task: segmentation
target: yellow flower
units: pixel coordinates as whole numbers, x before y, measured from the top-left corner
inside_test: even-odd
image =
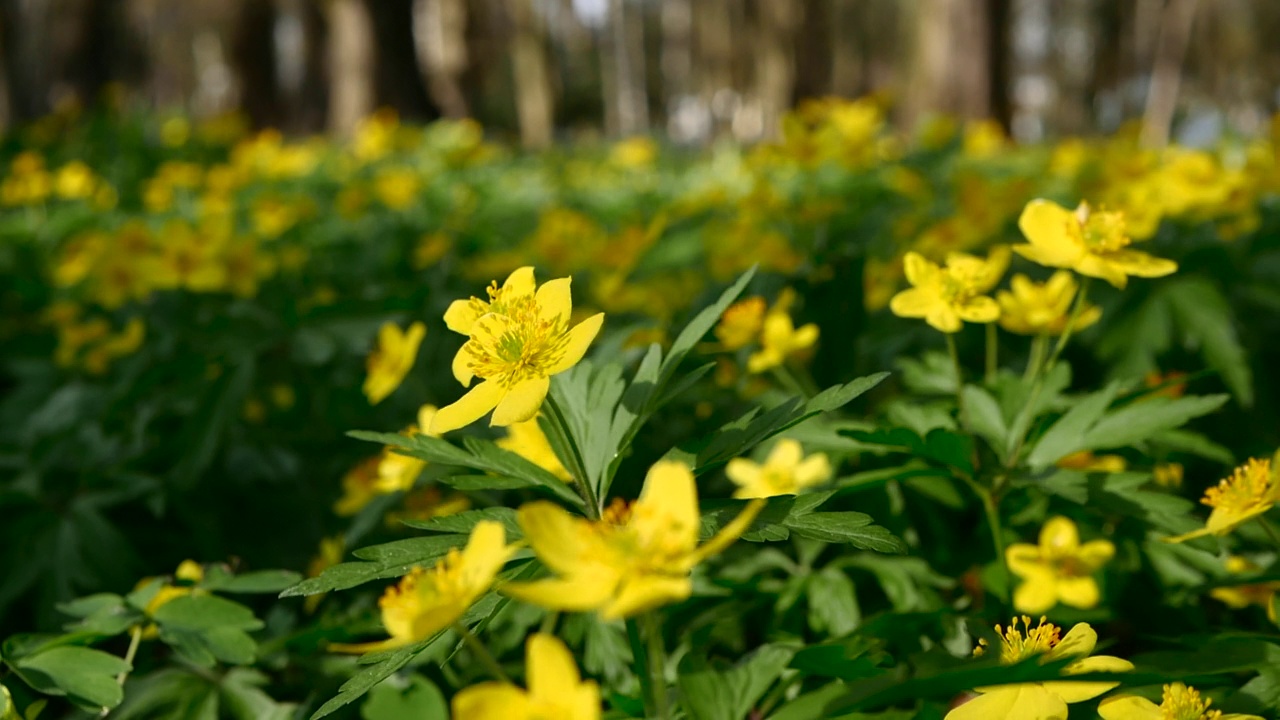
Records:
[[[566,371],[581,360],[602,325],[604,316],[599,312],[571,328],[569,323],[572,307],[569,278],[550,280],[534,291],[532,268],[521,268],[510,276],[501,291],[491,285],[489,304],[474,298],[453,303],[444,317],[450,329],[469,335],[469,339],[456,354],[452,365],[455,378],[465,387],[477,377],[483,380],[454,403],[441,409],[434,417],[430,430],[439,434],[470,424],[492,410],[491,426],[505,426],[535,418],[549,389],[551,376]]]
[[[417,198],[422,188],[423,180],[417,172],[410,168],[388,168],[379,172],[374,179],[374,191],[380,201],[390,209],[399,211],[409,208]]]
[[[527,691],[505,682],[486,682],[464,689],[453,698],[453,720],[597,720],[601,717],[599,687],[594,681],[582,681],[572,655],[563,643],[552,635],[538,633],[531,636],[526,645]]]
[[[789,288],[783,291],[765,316],[760,337],[761,349],[748,358],[747,368],[750,373],[758,373],[784,364],[789,357],[802,355],[816,343],[819,335],[819,330],[816,324],[810,323],[796,329],[788,311],[795,298],[795,292]]]
[[[379,494],[376,488],[382,456],[374,456],[364,460],[348,471],[342,478],[343,495],[333,506],[334,513],[343,517],[354,516]]]
[[[391,394],[400,384],[414,364],[420,344],[426,334],[426,329],[422,322],[413,322],[406,333],[393,323],[387,322],[380,328],[377,348],[368,356],[367,363],[368,374],[362,390],[371,404],[377,404]]]
[[[999,718],[1022,720],[1064,720],[1068,713],[1068,705],[1089,700],[1115,687],[1119,683],[1062,680],[977,688],[978,696],[949,712],[944,720],[992,720]],[[1059,627],[1041,620],[1037,627],[1031,628],[1029,617],[1023,616],[1022,621],[1025,630],[1019,631],[1016,617],[1007,629],[996,626],[997,633],[1001,635],[1001,663],[1008,665],[1040,655],[1046,660],[1080,658],[1065,667],[1064,674],[1102,672],[1124,672],[1133,669],[1131,662],[1112,656],[1090,656],[1097,642],[1096,632],[1086,623],[1078,623],[1063,637]],[[974,655],[983,655],[986,648],[985,641],[981,641]]]
[[[763,465],[744,458],[733,458],[726,466],[725,473],[738,487],[733,496],[739,499],[764,498],[782,495],[794,495],[805,489],[825,482],[831,477],[832,469],[826,455],[819,452],[804,459],[801,443],[792,439],[782,439],[776,443]]]
[[[491,587],[497,574],[515,552],[515,546],[506,544],[505,531],[500,523],[486,520],[475,524],[464,550],[451,549],[446,557],[430,569],[416,567],[403,577],[397,585],[389,587],[379,601],[383,625],[391,637],[382,641],[349,645],[333,645],[329,648],[338,652],[368,652],[407,645],[427,638],[458,621],[470,606]]]
[[[1280,484],[1272,471],[1271,460],[1254,458],[1235,470],[1231,477],[1221,480],[1217,486],[1209,488],[1200,502],[1213,508],[1203,528],[1179,536],[1167,537],[1166,541],[1175,543],[1211,534],[1225,536],[1240,525],[1268,511],[1280,496]]]
[[[763,297],[756,296],[735,303],[726,309],[713,332],[726,350],[736,350],[753,343],[763,327],[766,310],[766,303]]]
[[[1275,596],[1280,590],[1280,580],[1242,585],[1218,587],[1210,590],[1210,596],[1235,609],[1239,609],[1252,605],[1264,607],[1271,622],[1276,622]],[[1242,556],[1230,555],[1226,561],[1226,570],[1233,575],[1256,573],[1262,569],[1259,565]]]
[[[1184,474],[1184,467],[1179,463],[1157,463],[1152,470],[1153,478],[1157,485],[1164,487],[1176,489],[1182,486]]]
[[[499,447],[519,455],[567,482],[573,478],[555,453],[546,436],[539,426],[536,416],[529,420],[512,424],[507,427],[507,436],[496,441]]]
[[[1091,451],[1086,450],[1070,454],[1058,460],[1055,464],[1059,468],[1071,470],[1080,470],[1090,472],[1121,473],[1127,469],[1127,461],[1120,455],[1096,455]]]
[[[1128,276],[1159,277],[1174,273],[1177,269],[1176,263],[1127,248],[1133,240],[1126,232],[1124,216],[1121,212],[1093,211],[1084,202],[1073,212],[1048,200],[1036,199],[1027,204],[1019,219],[1019,227],[1030,243],[1014,246],[1013,250],[1026,258],[1044,266],[1071,269],[1083,275],[1104,279],[1117,288],[1125,288]]]
[[[910,318],[924,318],[929,325],[942,332],[953,333],[961,329],[963,321],[978,323],[991,323],[999,317],[1000,308],[996,301],[984,294],[994,287],[1006,269],[1009,258],[1008,249],[1001,247],[993,250],[987,260],[963,253],[953,252],[948,255],[945,267],[941,267],[916,252],[907,252],[903,261],[905,276],[912,287],[897,294],[890,300],[890,309],[897,316]]]
[[[1070,272],[1058,271],[1046,283],[1034,283],[1027,276],[1020,274],[1014,276],[1011,281],[1011,292],[999,291],[995,298],[1001,307],[999,322],[1004,329],[1018,334],[1035,335],[1043,334],[1060,335],[1065,331],[1078,286]],[[1072,330],[1079,331],[1095,323],[1101,315],[1101,309],[1093,305],[1086,305],[1082,310]]]
[[[1098,585],[1092,575],[1115,555],[1115,546],[1107,540],[1092,540],[1081,545],[1076,524],[1064,517],[1053,517],[1046,521],[1041,530],[1038,545],[1023,543],[1011,544],[1006,551],[1006,558],[1010,571],[1024,580],[1014,593],[1013,603],[1016,610],[1028,613],[1045,612],[1059,603],[1073,607],[1086,609],[1096,607],[1100,598]]]
[[[396,452],[396,448],[388,446],[383,451],[377,469],[377,477],[373,485],[377,492],[387,494],[397,492],[406,492],[412,489],[426,464],[423,460]],[[433,405],[425,404],[419,408],[417,423],[404,429],[401,434],[411,437],[416,434],[422,434],[431,437],[438,437],[438,434],[421,430],[430,427],[438,409]]]
[[[706,544],[698,546],[699,511],[694,476],[684,464],[661,460],[649,470],[639,500],[629,505],[618,499],[606,512],[604,518],[595,522],[574,516],[549,501],[537,501],[521,506],[517,516],[527,540],[539,559],[556,573],[557,577],[526,583],[509,583],[501,590],[506,595],[550,609],[573,611],[598,610],[604,620],[624,618],[689,597],[692,591],[691,571],[699,562],[729,546],[747,527],[764,504],[756,500]]]
[[[171,580],[163,582],[149,600],[143,610],[149,616],[153,615],[160,607],[177,598],[193,595],[200,595],[208,592],[198,587],[204,578],[203,566],[187,558],[180,563]],[[152,623],[142,627],[142,638],[153,639],[158,636],[158,627]],[[154,578],[144,578],[137,583],[137,589],[154,582]]]
[[[1160,706],[1145,698],[1128,695],[1120,695],[1103,700],[1098,707],[1098,713],[1103,720],[1262,720],[1260,716],[1245,714],[1224,714],[1220,711],[1209,709],[1212,700],[1202,698],[1198,691],[1180,682],[1163,685],[1163,696]]]

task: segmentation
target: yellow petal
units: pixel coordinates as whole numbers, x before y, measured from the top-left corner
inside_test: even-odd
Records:
[[[808,323],[795,330],[789,340],[790,349],[793,352],[806,349],[815,344],[819,337],[820,331],[817,325],[813,323]]]
[[[914,286],[918,286],[932,282],[937,276],[940,271],[940,267],[925,258],[919,253],[913,251],[906,254],[903,259],[904,276]]]
[[[1018,227],[1032,245],[1061,252],[1068,250],[1075,252],[1074,236],[1078,231],[1080,222],[1075,213],[1051,201],[1035,198],[1026,205],[1018,220]]]
[[[1052,659],[1063,658],[1075,656],[1085,657],[1092,653],[1097,641],[1097,634],[1088,623],[1078,623],[1071,628],[1055,648],[1046,654]]]
[[[1111,560],[1115,553],[1115,545],[1108,540],[1094,540],[1082,544],[1076,556],[1079,562],[1088,568],[1091,573]]]
[[[913,318],[925,317],[933,307],[937,306],[940,302],[936,292],[930,289],[922,288],[911,288],[897,293],[891,298],[889,306],[892,313],[900,317]]]
[[[581,576],[564,579],[547,579],[524,583],[506,583],[498,590],[503,594],[524,602],[548,609],[573,612],[583,612],[602,608],[613,599],[621,576],[605,572],[596,577]]]
[[[473,305],[471,299],[463,300],[459,299],[452,302],[444,315],[444,320],[448,329],[463,335],[469,336],[473,325],[482,313]]]
[[[501,427],[529,420],[536,417],[549,390],[550,377],[540,376],[524,380],[508,390],[497,405],[490,422],[491,426]]]
[[[1043,570],[1037,573],[1027,575],[1021,584],[1016,588],[1013,597],[1014,608],[1020,612],[1031,614],[1040,614],[1046,612],[1058,602],[1058,583],[1051,572]]]
[[[433,419],[438,410],[436,406],[432,404],[425,404],[419,407],[417,418],[417,427],[419,431],[425,434],[429,434],[429,430]]]
[[[466,352],[465,348],[460,348],[453,359],[451,368],[454,376],[464,387],[468,387],[474,377],[474,373],[470,367],[471,359],[471,355]]]
[[[503,296],[508,299],[515,296],[533,294],[536,286],[533,266],[524,266],[513,271],[504,282],[502,289]]]
[[[541,561],[558,574],[572,574],[588,563],[588,559],[594,557],[607,557],[608,549],[604,544],[599,533],[594,530],[586,520],[570,514],[560,506],[547,501],[534,501],[521,506],[517,513],[517,519],[527,541]]]
[[[1068,712],[1067,704],[1060,698],[1035,684],[1025,684],[998,687],[952,710],[945,716],[945,720],[1067,720]]]
[[[529,716],[529,701],[524,691],[510,683],[486,682],[469,687],[461,691],[453,698],[452,709],[453,720],[494,720],[498,718],[520,720]]]
[[[536,302],[540,319],[546,321],[563,321],[567,322],[572,309],[571,296],[571,277],[552,279],[545,283],[536,292]]]
[[[673,461],[659,461],[652,466],[648,472],[639,498],[633,507],[629,524],[637,536],[642,547],[660,548],[667,553],[686,553],[695,549],[700,520],[695,479],[690,469],[684,463]]]
[[[586,319],[568,331],[569,338],[560,358],[545,371],[547,375],[554,375],[564,371],[577,364],[583,357],[598,333],[604,320],[604,313],[599,313]]]
[[[782,469],[790,469],[796,467],[801,461],[803,457],[803,450],[801,444],[793,439],[785,438],[780,440],[775,444],[767,458],[766,465]]]
[[[1082,256],[1082,253],[1071,250],[1023,244],[1012,246],[1012,250],[1026,259],[1046,267],[1065,268],[1073,268]]]
[[[1104,720],[1162,720],[1164,716],[1159,706],[1147,699],[1135,696],[1119,696],[1103,699],[1098,708],[1098,714]]]
[[[573,657],[565,644],[552,634],[536,633],[527,640],[526,651],[527,685],[530,696],[535,699],[542,699],[553,703],[569,696],[575,691],[580,679],[579,673]]]
[[[1080,274],[1105,280],[1110,284],[1119,289],[1123,289],[1127,284],[1128,277],[1121,267],[1109,261],[1105,257],[1088,253],[1073,267]]]
[[[799,488],[803,488],[822,483],[829,479],[832,474],[832,469],[826,454],[818,453],[804,460],[796,469],[794,475],[795,482]]]
[[[686,599],[692,594],[692,581],[686,576],[676,576],[645,574],[637,574],[624,577],[620,590],[615,599],[601,610],[600,617],[606,621],[630,617],[649,610]]]
[[[991,297],[979,296],[971,299],[966,303],[956,306],[955,312],[964,321],[976,323],[985,323],[992,322],[999,318],[1000,312],[1000,307]]]
[[[1116,682],[1098,682],[1050,681],[1043,684],[1046,689],[1058,695],[1067,703],[1076,703],[1095,698],[1120,684]],[[1068,666],[1063,672],[1070,674],[1101,672],[1127,672],[1133,670],[1133,665],[1128,661],[1110,656],[1096,656],[1083,659]]]
[[[496,574],[515,552],[515,546],[506,544],[505,529],[501,523],[490,520],[481,520],[474,526],[462,554],[464,565],[467,569],[468,581],[485,591],[491,585]]]
[[[1006,548],[1006,562],[1011,572],[1022,577],[1046,571],[1039,546],[1026,543],[1013,543]]]
[[[1140,251],[1132,250],[1119,250],[1107,254],[1106,259],[1112,264],[1128,275],[1149,278],[1166,276],[1177,271],[1177,263],[1171,260],[1156,257]]]
[[[732,482],[741,487],[751,487],[759,483],[762,473],[762,467],[753,461],[743,458],[734,458],[729,461],[725,468],[725,474]]]
[[[1057,598],[1064,604],[1075,608],[1088,609],[1096,607],[1100,600],[1100,592],[1096,581],[1091,577],[1064,577],[1057,580]],[[1028,609],[1024,612],[1033,612]]]
[[[442,435],[446,432],[471,424],[496,407],[506,391],[499,382],[487,380],[475,386],[456,402],[439,410],[433,419],[428,432],[433,435]]]
[[[944,333],[954,333],[959,331],[962,327],[961,317],[951,307],[943,303],[939,304],[931,308],[925,319],[927,324]]]
[[[1047,520],[1041,530],[1039,537],[1040,548],[1047,554],[1053,552],[1064,554],[1074,554],[1079,545],[1078,529],[1074,522],[1067,518],[1058,515]]]

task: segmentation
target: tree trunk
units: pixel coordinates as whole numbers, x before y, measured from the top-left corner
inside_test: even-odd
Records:
[[[1162,15],[1150,85],[1142,121],[1141,139],[1143,144],[1152,147],[1160,147],[1167,144],[1178,97],[1182,66],[1184,61],[1195,15],[1197,0],[1170,0]]]
[[[331,0],[329,7],[329,60],[330,82],[329,127],[332,132],[344,136],[351,134],[360,120],[372,113],[374,106],[374,39],[372,18],[364,0]]]
[[[21,122],[34,119],[47,113],[49,108],[48,92],[50,77],[49,69],[48,22],[49,3],[32,3],[21,0],[0,0],[0,44],[7,75],[8,107],[14,121]]]
[[[761,134],[765,139],[779,136],[782,115],[791,107],[795,83],[795,61],[793,49],[793,35],[801,20],[802,8],[793,0],[764,0],[758,4],[758,44],[756,52],[756,90],[761,109]]]
[[[605,93],[604,110],[606,131],[613,136],[628,136],[644,132],[648,125],[648,114],[644,67],[643,24],[642,19],[634,16],[625,0],[609,0],[608,19],[608,40],[601,45],[602,84]]]
[[[466,117],[469,113],[468,104],[461,85],[461,78],[467,67],[467,48],[465,43],[467,19],[465,0],[415,0],[413,11],[414,19],[414,35],[420,67],[427,77],[429,92],[444,116],[455,118]]]
[[[553,135],[553,113],[552,90],[545,45],[545,36],[541,22],[534,10],[531,0],[510,0],[509,6],[513,28],[511,55],[513,67],[514,89],[522,144],[527,148],[541,148],[550,145]]]
[[[987,117],[990,113],[990,74],[986,47],[988,26],[985,0],[916,0],[916,12],[905,15],[913,42],[909,78],[906,87],[901,120],[907,128],[912,127],[927,113],[944,112],[967,118]]]

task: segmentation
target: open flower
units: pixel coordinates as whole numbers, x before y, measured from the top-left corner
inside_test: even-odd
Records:
[[[599,687],[594,681],[582,681],[572,655],[562,642],[553,635],[538,633],[530,637],[526,645],[527,691],[505,682],[486,682],[464,689],[453,698],[453,720],[540,720],[547,717],[562,720],[597,720],[601,717]]]
[[[660,461],[650,469],[639,499],[630,505],[618,499],[598,522],[573,516],[553,502],[537,501],[521,506],[517,518],[531,547],[541,561],[556,573],[557,577],[526,583],[507,583],[502,589],[503,594],[550,609],[570,611],[597,610],[605,620],[630,617],[649,609],[685,599],[692,593],[691,571],[699,562],[729,546],[747,527],[764,504],[756,500],[708,542],[698,547],[699,512],[694,475],[680,462]]]
[[[536,288],[534,269],[528,265],[517,269],[510,274],[500,288],[495,280],[487,289],[488,301],[473,296],[466,300],[456,300],[451,303],[444,316],[448,329],[469,337],[477,320],[491,312],[505,315],[508,305],[518,298],[534,295]]]
[[[425,336],[426,328],[421,322],[412,323],[407,331],[403,331],[393,323],[387,322],[379,329],[377,346],[367,358],[367,377],[363,386],[363,391],[371,404],[377,404],[391,394],[401,383],[413,365],[421,342]]]
[[[330,649],[339,652],[368,652],[408,645],[428,638],[459,620],[469,607],[490,588],[497,574],[515,551],[515,547],[506,544],[505,531],[501,523],[485,520],[475,524],[464,550],[453,549],[437,564],[429,569],[416,567],[403,577],[397,585],[389,587],[379,601],[383,625],[391,637],[383,641],[346,645],[331,645]]]
[[[997,718],[1024,720],[1065,720],[1068,714],[1068,705],[1089,700],[1115,687],[1119,683],[1086,681],[1056,680],[977,688],[978,696],[949,712],[944,720],[993,720]],[[1096,632],[1086,623],[1077,623],[1064,637],[1059,627],[1041,620],[1037,628],[1030,627],[1030,617],[1021,618],[1024,630],[1019,630],[1016,617],[1007,629],[997,625],[996,630],[1001,636],[1001,664],[1010,665],[1039,655],[1046,660],[1080,658],[1063,669],[1064,674],[1102,672],[1125,672],[1134,668],[1130,662],[1113,656],[1090,656],[1097,642]],[[983,655],[986,649],[986,642],[982,640],[974,655]]]
[[[548,439],[539,425],[536,417],[522,422],[510,424],[507,428],[507,437],[496,440],[495,444],[504,449],[513,452],[567,482],[573,479],[554,451]]]
[[[1123,212],[1091,211],[1087,203],[1081,203],[1074,212],[1047,200],[1036,199],[1027,204],[1019,219],[1019,227],[1030,243],[1014,246],[1013,250],[1028,259],[1041,265],[1074,270],[1080,274],[1103,279],[1117,288],[1124,288],[1129,276],[1160,277],[1174,273],[1178,269],[1175,262],[1127,248],[1133,241],[1126,231]]]
[[[896,294],[890,301],[890,309],[897,316],[910,318],[924,318],[929,325],[942,332],[953,333],[961,329],[963,322],[990,323],[999,318],[1000,308],[996,301],[984,294],[998,283],[1008,264],[1010,251],[1002,246],[993,250],[987,260],[963,253],[954,252],[949,254],[945,266],[941,267],[915,252],[908,252],[903,259],[904,273],[912,287]]]
[[[714,331],[715,336],[728,351],[738,350],[753,343],[763,327],[766,310],[766,302],[763,297],[755,296],[732,304],[725,310]]]
[[[1280,484],[1272,471],[1271,460],[1254,458],[1235,470],[1232,476],[1221,480],[1217,486],[1209,488],[1200,502],[1213,508],[1203,528],[1182,535],[1166,538],[1166,541],[1175,543],[1211,534],[1224,537],[1241,524],[1261,515],[1273,507],[1280,495]]]
[[[775,444],[763,465],[744,458],[733,458],[726,466],[725,473],[738,487],[733,496],[739,499],[764,498],[782,495],[794,495],[806,488],[826,482],[831,477],[832,469],[826,454],[817,453],[805,459],[801,444],[793,439],[782,439]]]
[[[1209,591],[1210,596],[1234,609],[1240,609],[1253,604],[1265,608],[1268,617],[1274,624],[1277,620],[1275,596],[1280,590],[1280,581],[1267,581],[1256,583],[1217,587]],[[1226,559],[1226,570],[1233,575],[1252,574],[1262,570],[1261,566],[1242,556],[1232,555]]]
[[[1058,271],[1046,283],[1034,283],[1026,275],[1018,274],[1011,279],[1011,291],[1001,291],[995,296],[1001,310],[999,321],[1001,326],[1010,332],[1027,335],[1060,335],[1066,330],[1072,305],[1079,286],[1070,272]],[[1073,332],[1081,330],[1095,323],[1101,315],[1101,309],[1094,305],[1085,305],[1074,325]]]
[[[438,434],[470,424],[492,410],[491,425],[505,426],[535,418],[549,389],[551,376],[567,370],[580,361],[601,327],[604,316],[598,313],[569,329],[571,308],[570,277],[551,280],[533,292],[524,292],[525,284],[518,269],[500,291],[491,287],[489,304],[473,298],[464,306],[454,303],[446,314],[446,321],[452,329],[469,334],[469,339],[458,352],[453,361],[453,375],[466,387],[477,377],[483,380],[460,399],[437,413],[430,427],[430,432]],[[528,270],[528,282],[532,285],[532,270]],[[484,311],[479,317],[472,317],[476,311]]]
[[[796,329],[790,315],[790,306],[794,303],[795,295],[793,290],[785,289],[764,317],[760,337],[761,349],[748,357],[747,368],[750,373],[758,373],[783,364],[791,356],[803,354],[815,344],[819,335],[817,324],[809,323]]]
[[[1129,695],[1121,695],[1103,700],[1098,707],[1098,713],[1103,720],[1263,720],[1260,716],[1245,714],[1224,714],[1216,710],[1210,710],[1211,700],[1202,698],[1198,691],[1180,682],[1164,685],[1162,701],[1160,706],[1145,698]]]
[[[1100,599],[1099,587],[1092,575],[1115,555],[1115,547],[1111,542],[1104,540],[1092,540],[1081,545],[1076,524],[1066,517],[1054,517],[1046,521],[1040,532],[1038,545],[1018,543],[1009,546],[1006,551],[1006,558],[1010,571],[1023,580],[1013,595],[1014,608],[1021,612],[1034,613],[1045,612],[1060,602],[1068,606],[1085,609],[1095,607]]]

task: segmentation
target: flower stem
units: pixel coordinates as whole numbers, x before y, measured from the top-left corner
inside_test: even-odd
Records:
[[[948,351],[954,368],[956,384],[955,389],[957,405],[962,429],[968,433],[970,425],[967,410],[963,396],[964,387],[962,369],[954,337],[952,333],[944,333]]]
[[[600,517],[602,509],[599,501],[592,487],[581,452],[571,432],[564,414],[555,399],[553,394],[548,393],[545,404],[550,412],[549,416],[570,451],[569,461],[572,466],[570,471],[576,480],[576,487],[586,503],[586,511],[589,518],[596,519]]]
[[[638,622],[633,618],[629,618],[624,622],[633,655],[633,671],[639,680],[641,691],[641,695],[645,708],[645,717],[650,718],[656,716],[656,708],[654,704],[653,682],[649,670],[648,653],[641,637]]]
[[[1035,337],[1031,344],[1030,353],[1024,373],[1023,378],[1024,381],[1031,381],[1038,376],[1045,358],[1048,342],[1048,336],[1044,334],[1040,334]]]
[[[991,536],[992,546],[1003,577],[1004,589],[1001,598],[1007,605],[1010,601],[1010,597],[1012,581],[1006,558],[1006,549],[1004,541],[1002,523],[999,512],[998,501],[992,491],[982,486],[969,478],[965,478],[966,482],[981,501],[988,524]]]
[[[1090,277],[1083,277],[1073,307],[1065,327],[1044,368],[1046,373],[1053,368],[1072,336],[1073,331],[1081,316],[1085,306]]]
[[[1277,534],[1274,528],[1269,525],[1263,517],[1259,516],[1257,520],[1273,543],[1280,549],[1280,535]]]
[[[994,382],[998,368],[998,341],[997,328],[995,323],[987,323],[985,330],[986,335],[985,352],[985,382],[989,384]]]
[[[659,720],[671,720],[667,701],[667,689],[665,679],[666,654],[662,634],[662,625],[657,613],[649,613],[647,617],[648,653],[647,651],[651,689],[653,697],[654,715]]]
[[[130,642],[123,661],[131,667],[118,673],[116,680],[119,685],[123,687],[130,673],[142,637],[143,629],[142,625],[138,624],[133,626],[130,631]],[[104,707],[98,717],[107,717],[110,712],[110,708]]]
[[[454,630],[458,633],[475,654],[481,663],[494,678],[505,683],[511,683],[510,679],[502,669],[499,663],[483,644],[460,620],[452,624]]]

